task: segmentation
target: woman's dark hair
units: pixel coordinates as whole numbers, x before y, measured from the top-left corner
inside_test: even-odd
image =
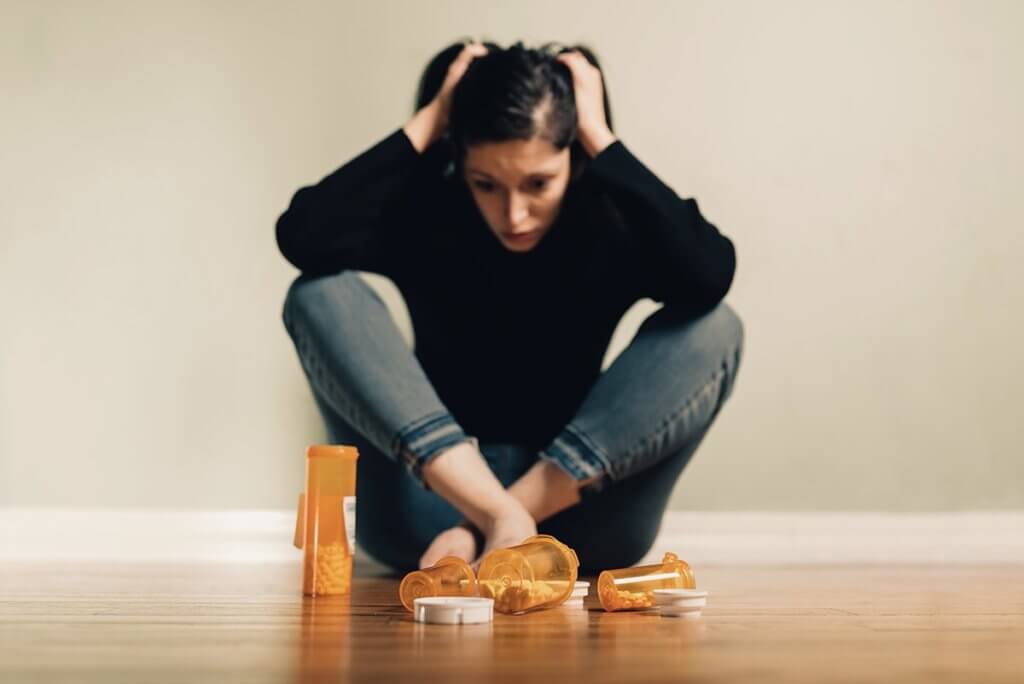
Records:
[[[592,50],[583,45],[567,46],[551,43],[535,49],[524,47],[520,41],[506,49],[486,41],[487,54],[474,59],[453,92],[447,135],[455,165],[460,168],[467,148],[478,143],[529,139],[538,136],[547,140],[558,150],[570,146],[574,179],[580,174],[587,157],[576,137],[576,107],[571,70],[556,59],[562,52],[579,50],[593,66],[601,68]],[[444,81],[449,66],[468,41],[451,44],[433,57],[421,76],[415,103],[417,112],[435,97]],[[612,126],[608,93],[604,88],[604,106],[607,123]]]

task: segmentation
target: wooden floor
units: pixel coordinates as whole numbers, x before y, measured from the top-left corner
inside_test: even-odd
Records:
[[[298,564],[151,564],[0,561],[0,682],[255,682],[356,681],[465,682],[592,682],[653,681],[678,682],[1024,682],[1024,566],[894,566],[697,567],[698,586],[711,592],[703,619],[692,622],[639,613],[630,614],[563,608],[517,617],[497,616],[493,624],[457,627],[415,624],[397,602],[395,578],[357,577],[351,597],[312,600],[298,595]]]

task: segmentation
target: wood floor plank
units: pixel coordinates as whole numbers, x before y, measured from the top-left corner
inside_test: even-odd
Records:
[[[442,626],[416,624],[398,603],[396,578],[357,577],[351,597],[311,599],[300,596],[297,564],[169,564],[0,562],[0,682],[169,682],[176,681],[259,682],[384,681],[453,682],[476,676],[495,682],[579,681],[750,682],[894,681],[947,682],[1021,682],[1024,678],[1024,566],[822,566],[697,568],[698,585],[711,593],[702,620],[690,622],[644,613],[619,613],[563,608],[514,617],[498,615],[491,625]]]

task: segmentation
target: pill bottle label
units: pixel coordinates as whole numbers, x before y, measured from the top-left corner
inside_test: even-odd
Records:
[[[342,503],[343,511],[343,515],[350,555],[354,555],[356,539],[356,496],[345,496]]]

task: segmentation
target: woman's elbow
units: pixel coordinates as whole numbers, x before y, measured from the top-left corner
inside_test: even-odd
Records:
[[[736,268],[736,258],[734,246],[728,238],[721,236],[721,250],[717,257],[706,262],[707,266],[698,278],[687,283],[684,289],[688,290],[689,296],[702,311],[712,309],[725,299],[733,284]]]
[[[300,270],[304,270],[307,265],[299,241],[295,239],[296,231],[293,225],[294,221],[292,210],[287,210],[279,217],[275,225],[275,238],[278,249],[284,258],[291,264]]]
[[[722,236],[723,244],[723,250],[720,267],[717,269],[711,290],[716,304],[723,300],[730,290],[734,281],[737,264],[736,253],[734,245],[729,238]]]

